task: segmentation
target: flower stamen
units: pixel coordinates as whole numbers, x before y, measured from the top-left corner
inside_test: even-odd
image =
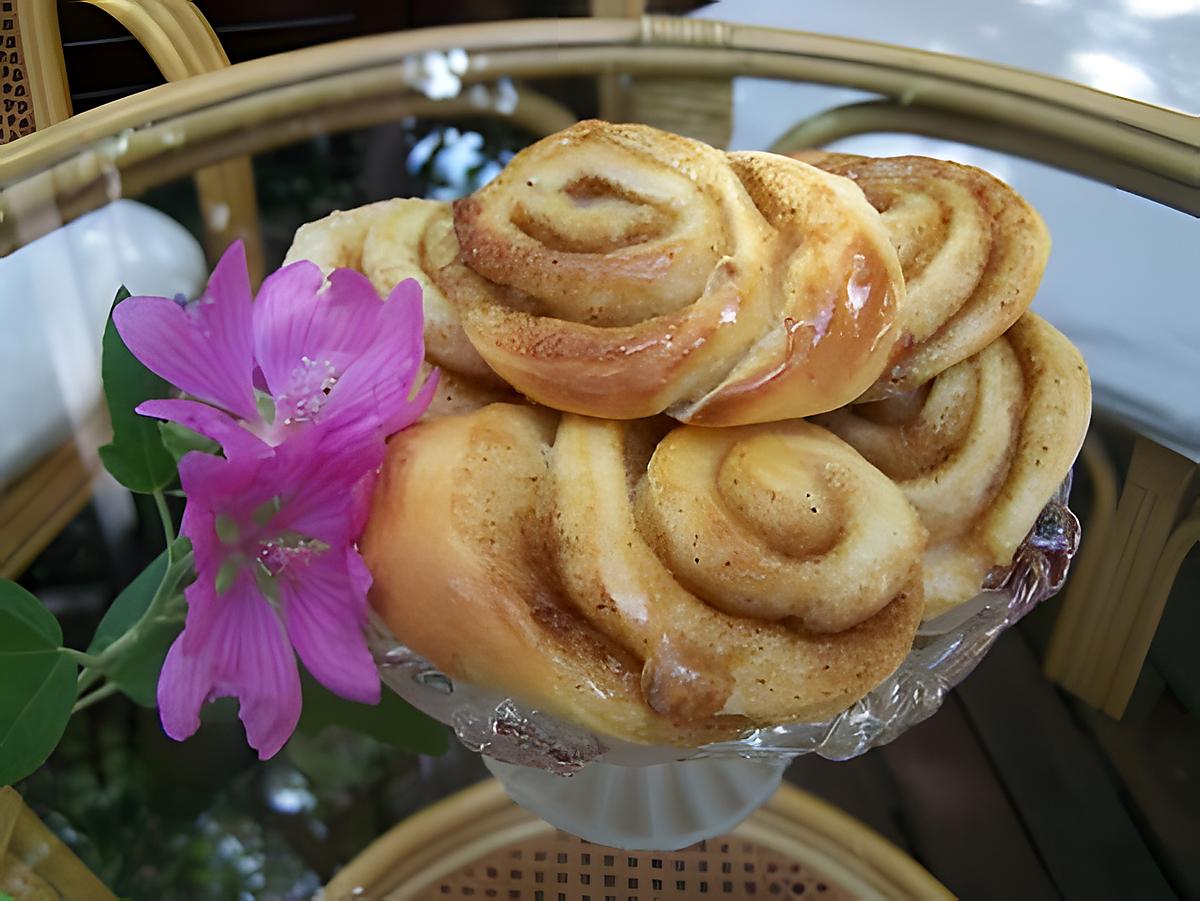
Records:
[[[303,355],[300,363],[293,371],[289,380],[288,391],[279,397],[280,405],[291,407],[291,412],[283,421],[283,425],[290,425],[294,423],[315,422],[338,379],[339,375],[330,359],[316,360]]]
[[[286,533],[276,538],[270,539],[261,543],[255,558],[261,569],[265,574],[273,578],[279,578],[289,571],[293,572],[298,567],[307,566],[314,556],[321,554],[329,549],[329,545],[324,542],[291,533]]]

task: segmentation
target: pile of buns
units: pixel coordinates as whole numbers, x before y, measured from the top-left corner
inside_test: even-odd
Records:
[[[691,747],[765,725],[828,719],[862,697],[899,667],[921,622],[975,597],[992,571],[1006,566],[1076,458],[1090,415],[1090,385],[1081,356],[1059,332],[1028,310],[1046,262],[1050,242],[1039,215],[1012,189],[981,170],[933,159],[727,152],[647,127],[587,121],[531,145],[479,192],[452,203],[400,198],[333,215],[300,228],[288,258],[359,269],[386,295],[399,280],[416,277],[424,289],[427,359],[442,372],[438,397],[421,424],[393,437],[361,548],[374,577],[372,603],[399,639],[453,677],[489,688],[605,735],[641,743]]]

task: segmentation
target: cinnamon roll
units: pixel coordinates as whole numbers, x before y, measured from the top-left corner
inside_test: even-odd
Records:
[[[930,536],[923,566],[925,618],[933,617],[977,595],[991,568],[1007,565],[1041,511],[1070,470],[1088,427],[1091,403],[1090,382],[1082,356],[1064,336],[1038,316],[1027,312],[1009,331],[970,358],[946,370],[925,386],[884,400],[851,406],[815,418],[894,480],[913,505]]]
[[[869,401],[915,389],[943,371],[983,349],[1016,322],[1030,305],[1041,279],[1050,248],[1050,238],[1038,213],[1009,186],[978,168],[917,156],[878,158],[815,151],[794,155],[824,170],[852,179],[878,211],[899,256],[909,297],[900,321],[901,333],[887,370],[862,398]]]
[[[699,142],[643,126],[586,121],[523,149],[489,185],[452,205],[458,252],[449,264],[430,274],[435,286],[458,309],[467,337],[491,367],[525,396],[558,410],[627,420],[665,412],[687,423],[724,426],[794,418],[839,407],[863,393],[882,373],[898,333],[895,318],[903,314],[904,288],[899,262],[876,213],[850,181],[780,155],[722,152]]]
[[[284,261],[285,265],[304,258],[315,262],[326,272],[336,268],[351,268],[366,274],[379,294],[385,298],[399,282],[412,277],[422,285],[425,347],[427,358],[442,369],[455,374],[460,385],[477,381],[482,391],[501,383],[466,338],[455,309],[429,276],[449,262],[457,252],[450,207],[447,203],[417,199],[392,199],[345,211],[338,211],[298,228]]]
[[[374,577],[370,600],[397,637],[455,678],[497,690],[600,733],[640,743],[690,746],[737,735],[755,725],[825,719],[852,704],[896,669],[910,648],[922,610],[920,571],[925,532],[901,490],[845,443],[817,425],[798,421],[715,430],[673,425],[669,420],[604,421],[527,406],[499,404],[418,425],[392,439],[361,548]]]
[[[429,405],[418,421],[424,422],[443,417],[473,412],[494,403],[518,403],[522,400],[506,385],[467,379],[450,370],[439,370],[438,383]],[[427,363],[423,365],[422,382],[430,376],[433,368]]]

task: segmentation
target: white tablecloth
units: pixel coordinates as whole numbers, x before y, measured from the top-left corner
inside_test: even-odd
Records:
[[[208,273],[202,249],[186,229],[159,211],[133,201],[119,200],[36,240],[0,260],[0,358],[6,362],[9,380],[0,400],[0,487],[71,435],[75,426],[92,414],[101,398],[100,369],[101,339],[111,302],[123,282],[132,293],[194,296],[202,290]]]
[[[1033,308],[1063,330],[1082,350],[1092,373],[1097,408],[1121,417],[1143,434],[1200,462],[1200,278],[1196,276],[1200,245],[1200,224],[1194,218],[1124,192],[1035,163],[976,148],[907,135],[871,135],[839,141],[833,149],[879,155],[911,153],[942,157],[983,167],[1012,184],[1044,215],[1055,242],[1049,265]],[[788,3],[775,0],[722,0],[696,13],[706,18],[863,38],[1004,63],[1079,81],[1119,94],[1197,114],[1200,106],[1200,0],[1103,0],[1085,5],[1059,0],[979,4],[932,0],[901,4],[876,0],[853,3]],[[826,109],[871,98],[855,91],[742,78],[735,80],[734,149],[763,149],[797,122]]]

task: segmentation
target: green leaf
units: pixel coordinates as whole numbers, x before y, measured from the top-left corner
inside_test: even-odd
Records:
[[[186,427],[173,422],[158,422],[160,435],[163,445],[177,463],[188,452],[196,450],[212,454],[220,453],[220,444]]]
[[[8,580],[0,580],[0,621],[8,624],[0,630],[0,653],[10,650],[17,650],[24,646],[19,643],[28,640],[30,635],[36,636],[45,645],[56,649],[62,644],[62,632],[56,618],[32,595],[15,583]],[[10,648],[9,640],[17,643]]]
[[[345,700],[325,689],[301,666],[303,705],[298,729],[314,736],[332,725],[341,726],[367,735],[383,743],[405,750],[427,754],[443,754],[447,747],[447,735],[445,727],[413,708],[385,685],[379,705],[367,705]]]
[[[0,579],[0,785],[9,785],[30,774],[44,762],[59,742],[76,701],[76,666],[73,660],[60,652],[62,633],[57,622],[35,597],[13,582]]]
[[[175,608],[143,626],[137,637],[112,665],[104,668],[104,674],[138,705],[155,707],[157,682],[166,653],[183,626],[185,608],[180,602]],[[118,595],[101,621],[88,649],[89,654],[98,655],[140,622],[166,573],[168,562],[168,551],[164,551]],[[175,560],[187,553],[191,545],[186,537],[179,537],[170,550]]]
[[[103,464],[120,483],[131,490],[142,493],[150,493],[168,486],[176,477],[176,463],[164,446],[156,421],[139,415],[133,411],[145,399],[168,397],[169,385],[141,364],[126,347],[115,326],[110,313],[103,337],[102,372],[104,390],[113,428],[114,440],[98,450]],[[123,286],[117,293],[113,308],[130,295]]]

